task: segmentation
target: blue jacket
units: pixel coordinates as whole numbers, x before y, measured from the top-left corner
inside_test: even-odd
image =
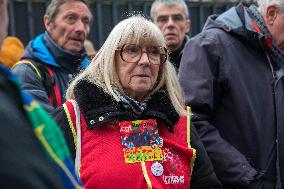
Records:
[[[247,13],[240,16],[243,6],[239,5],[218,16],[216,15],[209,17],[202,32],[190,40],[184,50],[179,71],[179,78],[185,93],[185,101],[192,109],[193,113],[192,120],[201,138],[212,161],[216,174],[226,188],[275,188],[276,184],[280,189],[284,184],[284,79],[283,63],[270,61],[259,41],[263,40],[263,36],[253,31]]]
[[[48,65],[52,70],[54,74],[54,78],[59,88],[62,103],[66,102],[65,101],[65,93],[68,85],[73,76],[79,73],[80,69],[85,68],[88,64],[88,60],[84,49],[82,52],[75,54],[65,51],[63,49],[56,45],[47,33],[40,35],[30,42],[26,48],[22,59],[26,59],[43,64]],[[51,112],[54,108],[49,101],[47,90],[44,86],[42,80],[31,66],[27,64],[17,64],[13,69],[14,73],[19,76],[23,85],[23,89],[30,93],[48,112]]]

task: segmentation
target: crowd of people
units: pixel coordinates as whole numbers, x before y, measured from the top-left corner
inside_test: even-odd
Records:
[[[256,4],[248,5],[242,2],[219,15],[209,15],[202,31],[191,39],[188,35],[190,28],[189,10],[184,0],[154,0],[150,11],[151,21],[141,15],[130,16],[116,24],[99,50],[95,50],[88,39],[93,16],[87,0],[50,0],[43,19],[46,31],[30,41],[26,48],[16,37],[6,36],[9,21],[7,8],[8,0],[0,0],[0,94],[1,98],[0,109],[0,146],[2,150],[0,157],[0,188],[87,188],[145,188],[238,189],[283,189],[284,183],[284,99],[284,0],[256,0]]]

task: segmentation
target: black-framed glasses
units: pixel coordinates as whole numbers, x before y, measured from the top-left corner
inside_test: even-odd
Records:
[[[141,46],[140,45],[132,44],[125,44],[119,49],[116,50],[120,51],[120,55],[122,60],[129,63],[137,63],[141,58],[143,53],[146,52],[149,62],[151,62],[153,64],[157,65],[165,63],[167,59],[167,50],[165,47],[157,46],[148,46],[146,47],[146,51],[143,51]]]

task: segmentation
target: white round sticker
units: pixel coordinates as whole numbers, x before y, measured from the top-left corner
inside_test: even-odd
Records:
[[[156,163],[152,164],[151,168],[151,172],[152,172],[154,176],[159,176],[163,175],[163,171],[164,171],[162,164],[158,162],[154,162]]]

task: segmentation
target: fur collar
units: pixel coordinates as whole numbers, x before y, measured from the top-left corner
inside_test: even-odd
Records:
[[[81,111],[86,121],[88,129],[92,129],[114,121],[128,120],[145,119],[156,118],[154,119],[160,120],[166,124],[170,132],[173,132],[173,128],[174,124],[179,120],[179,116],[172,105],[167,93],[163,90],[158,91],[157,93],[153,94],[147,102],[147,106],[146,110],[139,115],[135,113],[121,102],[117,102],[112,96],[107,93],[100,87],[87,81],[88,80],[82,80],[76,85],[74,94]]]

